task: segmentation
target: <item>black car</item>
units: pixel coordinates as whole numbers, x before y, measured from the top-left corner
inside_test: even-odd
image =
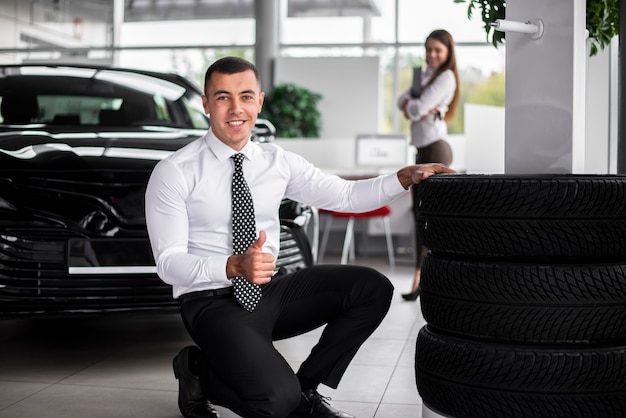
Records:
[[[116,68],[68,65],[0,65],[0,317],[42,314],[65,314],[172,308],[176,306],[170,287],[157,277],[146,229],[144,211],[144,191],[151,171],[158,161],[206,132],[210,122],[203,112],[200,87],[179,75]],[[286,199],[281,207],[281,246],[276,265],[290,271],[312,264],[312,258],[306,232],[312,209]],[[273,139],[272,123],[260,120],[253,139],[266,142]]]

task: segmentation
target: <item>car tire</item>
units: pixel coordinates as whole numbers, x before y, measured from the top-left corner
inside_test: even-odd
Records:
[[[435,175],[419,187],[416,221],[422,243],[433,252],[470,257],[503,257],[513,259],[571,258],[588,260],[626,258],[626,176],[555,175],[516,176],[506,175]]]
[[[422,401],[432,410],[452,417],[619,417],[626,416],[626,353],[624,324],[626,247],[626,176],[554,175],[511,176],[507,175],[436,175],[421,184],[415,209],[419,238],[430,251],[424,262],[420,283],[422,312],[427,324],[420,332],[416,341],[415,376]]]
[[[486,260],[462,259],[429,253],[422,266],[421,297],[422,314],[426,322],[434,328],[464,336],[501,341],[527,343],[566,343],[577,344],[626,342],[626,262],[601,264],[526,263]]]
[[[447,174],[433,176],[420,185],[416,210],[423,215],[431,214],[446,217],[472,217],[492,219],[501,218],[527,218],[544,217],[554,219],[573,219],[586,218],[603,219],[626,218],[626,176],[580,175],[509,175]]]
[[[427,325],[419,331],[416,348],[416,380],[423,403],[441,415],[455,417],[568,417],[626,417],[626,346],[612,346],[560,347],[562,346],[498,344],[449,336],[434,331]]]

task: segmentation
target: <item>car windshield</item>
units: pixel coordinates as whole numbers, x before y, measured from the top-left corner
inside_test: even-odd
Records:
[[[59,70],[42,67],[31,67],[20,72],[8,73],[0,77],[0,125],[46,124],[50,125],[115,127],[152,125],[191,129],[207,129],[210,123],[202,108],[200,95],[195,91],[170,81],[142,74],[128,72],[86,69]]]

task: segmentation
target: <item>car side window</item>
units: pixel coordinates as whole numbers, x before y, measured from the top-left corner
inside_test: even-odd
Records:
[[[106,109],[114,111],[119,109],[123,99],[116,98],[89,96],[65,95],[38,95],[39,111],[39,116],[37,122],[49,124],[82,125],[95,125],[100,123],[100,117],[101,110]]]
[[[153,102],[155,107],[156,119],[160,122],[164,122],[165,125],[172,125],[173,119],[168,108],[168,104],[166,99],[162,96],[158,95],[153,95]]]
[[[201,102],[200,96],[192,97],[192,101],[186,98],[183,98],[183,103],[186,110],[190,118],[193,128],[200,129],[209,129],[209,120],[200,104]]]

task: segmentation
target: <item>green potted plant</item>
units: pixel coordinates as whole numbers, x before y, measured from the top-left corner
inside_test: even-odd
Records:
[[[586,0],[586,27],[589,32],[590,48],[590,56],[592,56],[609,44],[612,38],[619,34],[619,11],[618,0]],[[469,3],[467,13],[469,19],[477,9],[480,9],[482,19],[488,40],[491,34],[491,42],[496,47],[504,41],[505,36],[504,32],[495,31],[491,25],[498,19],[505,19],[505,14],[506,0],[452,0],[456,3]]]
[[[318,103],[322,96],[313,92],[306,88],[292,83],[282,83],[277,85],[266,94],[262,112],[259,117],[267,119],[274,124],[276,131],[276,137],[289,138],[317,138],[320,136],[321,122],[321,115],[318,108]]]

